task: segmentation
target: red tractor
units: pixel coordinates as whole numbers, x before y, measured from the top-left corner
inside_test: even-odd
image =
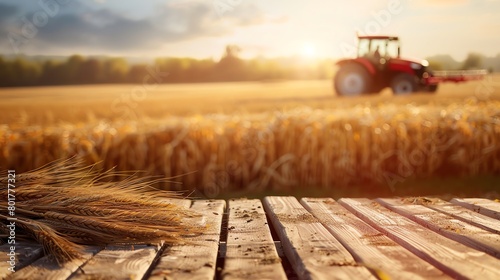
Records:
[[[436,92],[439,83],[446,81],[459,82],[482,78],[487,72],[483,70],[473,71],[446,71],[434,72],[429,68],[429,64],[426,60],[417,61],[409,59],[404,59],[400,57],[401,51],[399,38],[392,36],[358,36],[358,50],[357,57],[353,59],[344,59],[337,62],[339,68],[334,79],[334,85],[336,93],[343,96],[355,96],[367,93],[377,93],[389,86],[395,94],[406,94],[416,92]]]

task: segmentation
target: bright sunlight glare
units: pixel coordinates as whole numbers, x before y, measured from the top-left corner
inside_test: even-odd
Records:
[[[316,56],[316,46],[313,44],[309,42],[307,42],[302,45],[302,50],[301,52],[303,56],[308,58],[312,58]]]

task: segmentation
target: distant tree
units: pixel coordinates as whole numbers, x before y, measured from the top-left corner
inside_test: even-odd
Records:
[[[103,64],[100,60],[93,58],[92,58],[85,60],[81,65],[78,74],[78,80],[82,83],[88,84],[99,83],[104,81],[104,73]]]
[[[461,69],[462,65],[462,63],[458,61],[455,60],[452,56],[448,55],[437,55],[429,57],[425,59],[431,63],[440,64],[442,68],[441,70],[457,70]]]
[[[329,79],[334,76],[332,64],[333,65],[334,64],[331,60],[327,59],[322,59],[324,60],[319,61],[316,67],[317,67],[317,72],[315,76],[313,79]]]
[[[168,80],[170,82],[182,82],[184,74],[183,75],[182,67],[182,63],[181,58],[164,58],[160,59],[157,59],[155,63],[156,66],[160,68],[162,72],[166,72],[169,73]]]
[[[36,63],[28,61],[22,58],[16,58],[15,60],[7,63],[8,76],[9,76],[8,86],[30,86],[38,84],[41,73],[41,67]]]
[[[147,71],[147,65],[145,64],[137,64],[131,66],[129,71],[128,74],[127,82],[136,83],[143,83],[145,78],[145,77],[149,75]]]
[[[12,78],[13,79],[15,74],[12,70],[12,68],[9,62],[5,60],[0,55],[0,86],[4,87],[7,86],[11,86],[12,82]]]
[[[179,76],[180,82],[190,82],[194,81],[194,77],[190,76],[190,71],[194,66],[196,64],[197,60],[190,58],[182,58],[180,59],[179,60],[179,68],[180,74]]]
[[[216,68],[216,77],[220,80],[227,81],[231,81],[242,80],[244,73],[244,65],[243,60],[239,58],[239,54],[241,50],[237,45],[233,45],[226,46],[224,54],[221,59],[218,63]]]
[[[429,68],[432,70],[437,71],[444,70],[444,68],[442,64],[442,63],[439,62],[435,60],[428,60],[429,64]]]
[[[125,82],[128,74],[129,68],[128,64],[126,60],[122,58],[109,58],[111,59],[107,59],[104,63],[104,77],[107,82],[114,83],[118,83]]]
[[[494,58],[494,62],[493,62],[494,64],[493,69],[494,67],[494,71],[500,71],[500,53]]]
[[[61,80],[62,84],[73,84],[80,83],[81,81],[81,68],[84,62],[85,62],[85,58],[83,56],[79,55],[73,55],[68,58],[68,59],[64,65],[64,67],[63,65],[64,70],[60,75]]]
[[[475,69],[481,68],[482,66],[483,61],[483,57],[481,54],[475,53],[469,53],[467,57],[463,63],[461,68],[464,70]]]
[[[239,55],[241,51],[241,49],[239,46],[235,45],[227,45],[225,49],[225,51],[223,59],[226,58],[238,58]]]
[[[64,66],[62,63],[49,60],[46,61],[42,63],[42,73],[40,79],[40,84],[45,85],[63,84],[62,77],[64,74]]]
[[[216,64],[214,60],[212,59],[206,59],[202,60],[199,60],[195,62],[190,70],[189,76],[193,78],[195,81],[200,82],[208,82],[212,80],[213,78],[213,74]]]

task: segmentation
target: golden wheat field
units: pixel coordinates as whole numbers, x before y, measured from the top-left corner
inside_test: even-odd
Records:
[[[176,85],[164,85],[140,91],[136,85],[78,86],[1,89],[0,169],[15,169],[20,172],[39,167],[54,160],[79,155],[89,163],[99,163],[104,169],[135,170],[140,174],[171,178],[173,182],[162,182],[164,189],[200,190],[205,195],[213,197],[225,193],[244,190],[253,192],[284,191],[312,187],[328,189],[350,185],[377,184],[391,187],[406,180],[450,176],[500,175],[500,76],[489,76],[485,80],[458,85],[444,84],[436,95],[420,94],[408,96],[394,96],[386,90],[379,95],[354,98],[335,97],[329,81]]]

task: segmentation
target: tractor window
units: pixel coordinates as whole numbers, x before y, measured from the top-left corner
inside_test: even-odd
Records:
[[[370,40],[368,39],[360,39],[358,45],[358,57],[364,57],[369,55],[370,53]]]
[[[371,49],[370,54],[373,56],[378,58],[387,56],[386,55],[386,46],[385,44],[386,40],[382,40],[374,39],[371,44]]]
[[[392,41],[388,41],[387,50],[387,56],[389,57],[394,58],[398,57],[399,41],[395,40],[390,40]]]
[[[398,57],[399,43],[399,39],[385,38],[381,39],[377,38],[370,39],[368,38],[359,39],[358,48],[358,57],[378,58],[394,58]]]

